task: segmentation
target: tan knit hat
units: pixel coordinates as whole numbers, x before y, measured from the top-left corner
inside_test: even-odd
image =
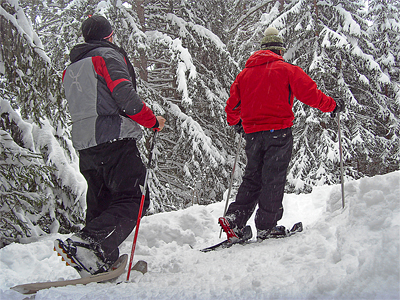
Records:
[[[265,30],[264,35],[261,41],[261,49],[264,50],[278,50],[287,51],[284,47],[283,39],[279,36],[279,32],[276,28],[272,27],[270,27]]]

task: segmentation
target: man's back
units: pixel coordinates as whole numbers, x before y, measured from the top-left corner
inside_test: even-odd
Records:
[[[289,64],[285,63],[282,57],[270,51],[257,51],[247,60],[245,69],[237,76],[239,96],[241,100],[241,117],[243,121],[243,126],[247,128],[247,132],[252,132],[275,129],[276,130],[290,127],[294,118],[292,110],[293,100],[289,82]]]
[[[72,137],[75,148],[79,150],[95,146],[102,143],[125,138],[139,139],[141,135],[141,130],[138,124],[122,113],[127,110],[129,115],[134,115],[141,111],[144,105],[134,90],[132,80],[122,54],[105,42],[79,44],[71,52],[72,64],[64,71],[63,81],[67,100],[73,124],[72,129]]]
[[[292,110],[294,97],[310,106],[318,108],[323,111],[332,111],[336,105],[333,99],[323,94],[317,87],[315,83],[300,67],[286,63],[280,55],[268,50],[260,50],[251,55],[246,64],[245,68],[237,77],[230,90],[230,97],[227,102],[226,110],[229,124],[237,124],[241,118],[245,132],[248,133],[270,130],[278,130],[288,128],[293,125],[294,115]]]

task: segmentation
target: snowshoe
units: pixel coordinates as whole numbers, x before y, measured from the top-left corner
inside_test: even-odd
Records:
[[[249,242],[249,241],[252,237],[252,232],[251,227],[247,224],[242,231],[243,236],[240,240],[236,239],[232,242],[228,239],[215,245],[200,250],[200,251],[205,252],[215,251],[216,250],[228,248],[236,244],[244,245],[245,244]]]
[[[66,262],[67,265],[74,267],[82,278],[101,273],[109,271],[110,267],[112,266],[112,262],[107,262],[103,257],[98,249],[93,245],[89,244],[78,238],[74,237],[75,241],[70,238],[64,242],[59,239],[55,240],[54,245],[54,249],[58,255],[62,257],[62,260]]]
[[[301,232],[303,229],[302,222],[297,222],[299,223],[294,224],[291,230],[287,230],[284,226],[276,226],[270,229],[264,230],[257,230],[257,242],[261,242],[267,239],[274,238],[282,238],[287,237],[297,232]]]

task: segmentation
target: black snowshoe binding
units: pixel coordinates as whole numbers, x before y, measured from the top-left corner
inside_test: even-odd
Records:
[[[65,261],[67,265],[74,267],[82,278],[101,273],[109,271],[112,265],[112,262],[107,262],[103,257],[100,251],[93,244],[89,244],[81,239],[74,237],[75,241],[70,238],[65,241],[65,242],[59,239],[55,240],[54,245],[54,249],[60,257],[61,256],[63,261]]]
[[[284,238],[289,236],[297,232],[301,232],[303,230],[303,226],[301,222],[294,224],[291,230],[287,230],[284,226],[276,226],[271,229],[263,230],[257,230],[257,242],[261,242],[267,239],[274,238]]]
[[[215,251],[215,250],[228,248],[235,244],[239,244],[243,245],[247,243],[252,237],[252,231],[250,226],[248,225],[246,226],[242,229],[232,229],[229,224],[229,222],[224,218],[222,217],[218,220],[220,225],[227,235],[227,240],[224,241],[210,247],[205,248],[200,250],[200,251],[205,252]]]

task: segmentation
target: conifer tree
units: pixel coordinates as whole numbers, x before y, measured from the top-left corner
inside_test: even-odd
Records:
[[[47,0],[42,2],[46,4],[38,14],[40,14],[40,22],[35,22],[36,31],[43,42],[45,51],[49,57],[52,65],[58,72],[60,76],[69,63],[69,54],[72,47],[79,43],[84,42],[81,32],[81,23],[89,16],[100,10],[98,1],[89,0],[85,1]]]
[[[60,79],[52,67],[48,57],[43,50],[43,46],[38,36],[32,29],[32,25],[17,1],[2,1],[0,9],[1,42],[0,63],[0,115],[1,167],[0,171],[1,219],[1,245],[16,241],[20,238],[40,235],[46,232],[69,231],[82,220],[82,210],[80,205],[84,191],[81,187],[73,169],[77,158],[72,149],[67,128],[67,118],[65,114],[65,104],[60,92]]]
[[[360,176],[357,167],[349,164],[357,154],[357,150],[353,149],[349,130],[348,114],[354,110],[352,103],[357,106],[358,111],[363,110],[364,106],[359,105],[353,93],[358,93],[358,91],[351,91],[350,86],[356,87],[363,83],[361,74],[366,71],[355,67],[353,49],[360,50],[358,41],[365,42],[366,32],[366,22],[357,14],[361,9],[361,3],[344,1],[343,5],[329,0],[325,6],[316,1],[294,1],[287,5],[284,13],[271,23],[282,27],[281,33],[285,36],[288,50],[284,57],[289,61],[303,68],[326,94],[335,98],[341,97],[346,103],[346,112],[341,114],[344,138],[343,144],[346,163],[346,175],[353,177]],[[307,106],[297,101],[294,106],[295,118],[294,134],[295,138],[293,157],[288,178],[292,189],[297,190],[309,190],[312,185],[338,182],[338,162],[337,127],[336,120],[331,119],[329,115]],[[351,124],[354,133],[363,129],[361,124]],[[353,46],[350,41],[357,41]],[[346,81],[354,81],[348,85]],[[361,114],[365,114],[364,110]]]
[[[227,98],[227,91],[237,69],[235,64],[220,39],[203,25],[188,3],[170,0],[165,2],[155,1],[128,1],[122,4],[118,2],[98,5],[88,1],[74,2],[59,11],[58,18],[73,26],[67,27],[49,18],[50,22],[43,22],[40,33],[48,37],[45,44],[53,60],[66,54],[53,49],[55,44],[62,44],[61,51],[72,46],[69,41],[80,42],[80,29],[72,19],[81,21],[89,14],[101,13],[110,20],[115,32],[115,43],[122,46],[134,62],[137,78],[139,96],[157,113],[167,117],[167,126],[158,137],[156,166],[152,172],[150,184],[152,196],[153,211],[179,208],[195,202],[207,203],[220,199],[225,188],[230,161],[233,156],[231,148],[232,139],[226,137],[235,135],[227,128],[224,118],[224,104]],[[144,129],[144,144],[139,143],[145,161],[147,157],[147,147],[151,132]],[[53,32],[67,32],[70,38]],[[69,62],[64,61],[60,64],[60,69]]]
[[[1,222],[3,244],[22,237],[57,231],[64,232],[82,221],[84,209],[84,195],[86,184],[77,169],[77,156],[70,140],[70,121],[61,83],[61,73],[69,63],[69,53],[74,45],[83,42],[80,27],[87,15],[100,14],[108,18],[114,29],[114,42],[125,49],[135,66],[138,94],[155,113],[166,117],[167,125],[159,136],[149,183],[152,202],[151,213],[182,208],[194,202],[204,204],[222,200],[222,193],[226,190],[239,137],[226,125],[224,109],[230,86],[252,52],[258,50],[264,30],[269,26],[275,26],[283,35],[286,45],[285,60],[303,68],[326,94],[345,100],[347,108],[341,115],[346,176],[352,178],[383,173],[398,169],[400,161],[399,146],[399,4],[395,1],[370,0],[368,16],[362,1],[327,0],[323,1],[297,0],[229,0],[225,1],[203,0],[188,0],[70,1],[61,0],[19,1],[3,0],[1,4],[0,101],[0,155],[3,163],[0,169]],[[339,170],[336,120],[295,100],[294,151],[288,177],[288,191],[310,191],[312,186],[338,182]],[[144,130],[144,139],[137,144],[146,163],[152,131]],[[245,160],[241,151],[238,173],[243,170]]]
[[[275,0],[263,1],[258,0],[254,1],[236,0],[231,0],[229,4],[227,4],[228,18],[228,22],[225,27],[225,41],[230,52],[238,63],[241,68],[244,68],[245,63],[251,53],[260,49],[260,41],[263,33],[266,28],[264,25],[271,21],[279,15],[283,7],[282,5],[282,1]]]
[[[396,1],[373,0],[368,2],[368,16],[372,23],[368,31],[370,35],[370,40],[373,45],[373,54],[383,73],[387,76],[387,81],[383,75],[378,87],[392,113],[393,111],[397,119],[392,117],[388,118],[389,125],[386,136],[388,141],[387,147],[394,149],[390,152],[395,154],[389,160],[394,166],[388,170],[396,169],[396,164],[399,165],[400,149],[400,144],[399,140],[400,132],[400,126],[398,122],[400,107],[400,3]]]
[[[169,200],[173,197],[178,201],[178,208],[187,205],[195,198],[195,202],[208,203],[222,199],[222,194],[226,187],[232,153],[231,149],[233,132],[227,128],[224,116],[224,105],[228,96],[227,91],[238,69],[218,36],[202,25],[204,24],[196,15],[189,3],[178,1],[158,2],[144,1],[146,23],[144,27],[147,40],[148,81],[144,83],[151,95],[160,95],[163,109],[169,121],[166,129],[161,136],[162,148],[158,161],[158,177],[161,183],[169,189]],[[230,162],[227,166],[227,156]]]
[[[368,2],[368,16],[372,23],[368,31],[370,35],[370,40],[374,47],[374,55],[382,70],[390,79],[392,85],[394,84],[398,85],[400,81],[399,77],[400,73],[399,60],[400,62],[400,4],[398,1],[376,0]],[[383,87],[386,96],[396,98],[397,103],[400,101],[398,91],[391,87],[389,83],[385,83]]]
[[[380,87],[383,93],[387,98],[388,104],[399,111],[400,101],[400,3],[397,1],[392,1],[374,0],[368,2],[368,15],[369,19],[372,23],[368,31],[370,35],[370,40],[373,45],[373,54],[381,68],[383,72],[391,81],[382,82]],[[393,123],[392,128],[392,132],[400,130]]]
[[[398,123],[398,110],[384,94],[381,88],[387,77],[374,59],[367,31],[368,29],[362,1],[339,1],[334,0],[325,2],[313,1],[276,1],[270,10],[263,10],[257,28],[250,31],[261,32],[270,25],[279,29],[285,40],[287,50],[283,57],[288,61],[300,66],[317,82],[319,88],[327,94],[335,98],[341,97],[346,103],[347,107],[346,113],[342,113],[344,137],[344,150],[346,162],[346,176],[353,178],[387,172],[396,168],[400,162],[396,146],[398,142],[398,133],[395,128]],[[326,114],[295,101],[294,109],[296,120],[293,128],[295,140],[293,156],[288,177],[291,191],[310,190],[312,185],[338,182],[338,160],[337,127],[336,120],[332,119]],[[262,35],[252,37],[249,42],[258,45]]]

